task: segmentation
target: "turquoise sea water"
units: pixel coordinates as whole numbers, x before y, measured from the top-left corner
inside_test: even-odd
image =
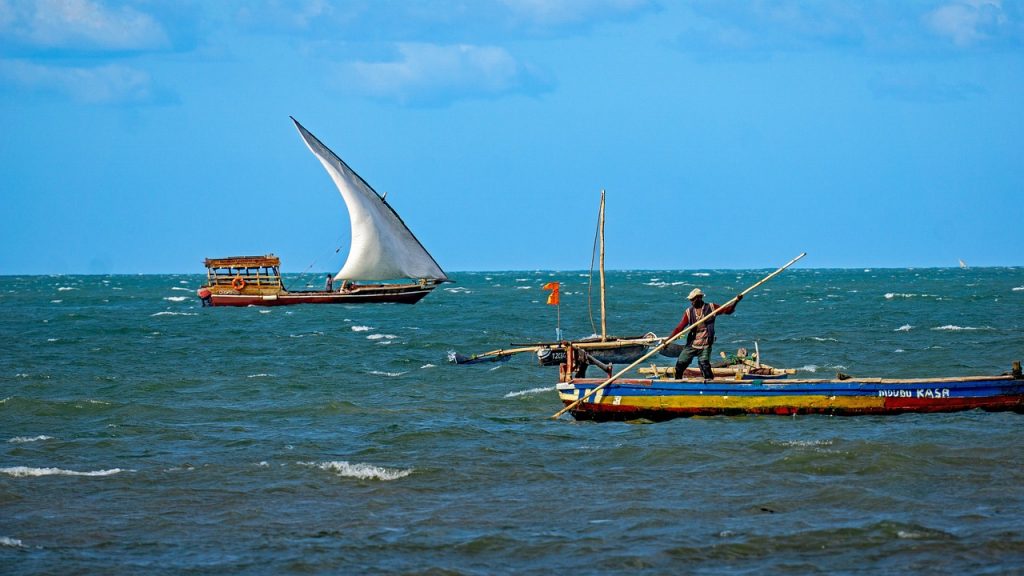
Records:
[[[562,281],[561,326],[569,338],[592,333],[586,309],[588,275],[577,272],[463,273],[416,305],[298,306],[283,308],[201,308],[194,296],[200,275],[0,277],[0,574],[353,574],[636,573],[640,574],[883,573],[1003,574],[1024,572],[1024,414],[979,412],[881,417],[726,417],[682,419],[664,423],[582,423],[548,418],[561,407],[553,388],[558,369],[537,367],[529,355],[504,363],[458,366],[447,363],[448,352],[476,353],[554,336],[556,308],[544,305],[546,281]],[[800,369],[803,376],[948,376],[1002,373],[1024,355],[1024,268],[986,269],[790,270],[746,298],[734,316],[719,320],[717,352],[758,345],[766,363]],[[721,303],[769,271],[616,271],[609,274],[609,331],[619,335],[668,334],[681,315],[684,295],[697,285]]]

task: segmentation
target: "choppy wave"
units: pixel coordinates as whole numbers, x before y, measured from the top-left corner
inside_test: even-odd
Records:
[[[176,302],[182,302],[187,300],[191,298],[190,297],[182,296],[172,296],[168,297],[164,297],[163,300],[167,301]]]
[[[38,477],[55,475],[66,476],[84,476],[93,477],[108,476],[131,470],[125,470],[118,468],[103,470],[85,472],[55,468],[37,468],[31,467],[17,466],[15,467],[0,468],[0,474],[6,474],[13,477]]]
[[[161,311],[163,312],[158,312],[150,315],[151,317],[162,316],[196,316],[198,313],[179,312],[167,311]]]
[[[189,292],[193,291],[189,288],[185,288],[176,286],[175,287],[171,287],[170,290],[175,291],[184,291]]]
[[[374,329],[373,327],[360,325],[356,325],[351,327],[352,331],[360,332],[363,331],[369,331]]]
[[[436,367],[434,364],[428,363],[420,367],[422,369],[434,368]]]
[[[1024,291],[1024,286],[1020,286],[1012,288],[1012,291]]]
[[[385,339],[389,340],[397,338],[397,335],[387,334],[369,334],[366,338],[370,340],[374,340]]]
[[[941,326],[932,328],[932,330],[939,331],[967,331],[984,330],[988,330],[992,328],[988,327],[975,327],[967,326],[963,327],[955,325],[945,325]]]
[[[469,294],[473,292],[464,287],[451,287],[449,288],[443,288],[446,292],[458,294],[459,293]]]
[[[913,325],[905,324],[894,330],[894,331],[901,332],[909,332],[912,328],[913,330]]]
[[[61,292],[65,291],[78,290],[78,288],[74,287],[63,287],[63,286],[58,288],[58,291],[62,291]]]
[[[680,281],[669,282],[658,280],[651,280],[643,285],[658,287],[668,287],[673,286],[686,285],[688,282]]]
[[[252,374],[245,376],[248,378],[259,378],[274,377],[274,375],[273,374],[263,373],[259,373],[257,374]]]
[[[692,274],[693,276],[704,277],[709,277],[710,275],[710,273],[702,272],[696,272]]]
[[[929,294],[923,293],[919,294],[915,293],[899,293],[889,292],[884,295],[885,298],[889,300],[897,298],[901,298],[908,299],[917,297],[924,298],[932,298],[940,300],[943,298],[935,294]]]
[[[39,435],[32,437],[23,437],[21,436],[12,438],[8,440],[8,443],[28,443],[32,442],[50,440],[54,438],[46,435]]]
[[[408,372],[389,372],[385,371],[371,370],[369,374],[381,376],[396,377],[406,374]]]
[[[61,299],[53,299],[55,300],[50,300],[50,303],[59,304],[63,302],[63,300]]]
[[[0,537],[0,546],[23,548],[25,547],[21,540],[13,538],[7,537]]]
[[[405,477],[413,472],[414,468],[404,469],[387,468],[369,464],[357,463],[353,464],[346,461],[327,461],[318,463],[300,462],[301,465],[314,466],[322,470],[332,472],[342,477],[348,477],[369,480],[391,481]]]
[[[533,395],[553,391],[556,389],[553,385],[549,387],[542,387],[519,391],[515,391],[505,394],[504,398],[510,398],[522,396]]]

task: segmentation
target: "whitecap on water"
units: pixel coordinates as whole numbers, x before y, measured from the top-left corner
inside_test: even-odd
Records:
[[[19,466],[14,467],[0,468],[0,474],[5,474],[15,477],[38,477],[55,475],[68,476],[87,476],[91,477],[108,476],[131,470],[125,470],[118,468],[103,470],[84,472],[54,468],[38,468]]]
[[[189,299],[189,297],[183,296],[172,296],[170,297],[164,297],[163,300],[174,302],[181,302],[185,301]]]
[[[0,537],[0,546],[23,548],[25,547],[21,540],[13,538],[7,537]]]
[[[273,374],[263,373],[259,373],[257,374],[252,374],[245,376],[248,378],[260,378],[271,377],[275,376]]]
[[[931,330],[940,331],[972,331],[982,329],[986,329],[988,328],[980,328],[968,326],[964,327],[959,326],[955,325],[943,325],[945,326],[935,327]]]
[[[32,437],[15,437],[8,440],[8,443],[26,443],[39,441],[50,440],[54,438],[46,435],[39,435]]]
[[[813,373],[817,371],[818,367],[819,366],[813,365],[806,365],[798,369],[800,371],[804,371]]]
[[[162,316],[196,316],[196,313],[176,312],[168,311],[165,311],[152,314],[151,313],[151,317]]]
[[[553,386],[549,387],[542,387],[519,391],[509,392],[503,397],[510,398],[528,395],[533,395],[546,392],[554,391],[556,388]]]
[[[702,272],[696,272],[692,274],[693,276],[704,277],[709,277],[710,275],[710,273]]]
[[[1020,286],[1012,288],[1012,291],[1024,291],[1024,286]]]
[[[397,336],[389,334],[371,334],[366,337],[367,339],[374,340],[385,339],[389,340],[397,338]]]
[[[894,331],[907,332],[909,331],[914,327],[908,324],[905,324],[894,330]]]
[[[65,291],[78,290],[78,288],[72,287],[63,287],[63,286],[58,288],[58,291],[62,291],[61,292]]]
[[[356,331],[357,332],[373,330],[373,328],[368,326],[363,326],[359,325],[357,326],[353,326],[351,327],[352,331]]]
[[[54,299],[56,300],[51,300],[50,303],[58,304],[63,302],[63,300],[59,299]]]
[[[368,480],[378,480],[387,481],[399,479],[407,476],[412,473],[414,469],[398,469],[381,467],[369,464],[357,463],[353,464],[346,461],[329,461],[317,463],[300,462],[299,465],[313,466],[319,469],[335,473],[339,476]]]
[[[528,290],[532,288],[531,286],[516,286],[515,289],[524,290]]]
[[[174,286],[176,287],[171,287],[170,290],[175,291],[182,291],[191,292],[191,288],[185,288]]]
[[[396,377],[406,374],[408,372],[391,372],[372,370],[369,374],[381,376]]]
[[[450,293],[462,293],[469,294],[473,292],[464,287],[452,287],[450,288],[444,288],[444,290]]]
[[[437,367],[434,365],[429,363],[420,367],[421,369],[425,369]]]

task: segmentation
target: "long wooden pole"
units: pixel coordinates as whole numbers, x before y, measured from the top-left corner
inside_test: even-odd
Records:
[[[722,310],[734,305],[740,298],[776,276],[806,255],[806,253],[802,253],[786,264],[748,288],[711,313],[689,326],[674,336],[667,339],[637,360],[579,398],[554,414],[551,418],[556,419],[565,413],[573,409],[588,398],[618,379],[623,375],[676,340],[717,315]]]
[[[599,215],[600,257],[600,292],[601,314],[601,341],[607,340],[606,319],[606,310],[605,293],[606,289],[605,280],[605,238],[604,234],[605,224],[605,192],[602,188],[601,195]]]

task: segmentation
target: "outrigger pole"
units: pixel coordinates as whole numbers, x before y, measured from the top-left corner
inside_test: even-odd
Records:
[[[553,415],[551,419],[557,419],[565,413],[573,409],[581,403],[616,380],[629,371],[673,342],[717,315],[722,310],[734,305],[740,297],[745,295],[776,276],[806,255],[804,252],[761,280],[749,287],[720,307],[672,337],[667,339],[649,351],[631,364],[588,392]]]

